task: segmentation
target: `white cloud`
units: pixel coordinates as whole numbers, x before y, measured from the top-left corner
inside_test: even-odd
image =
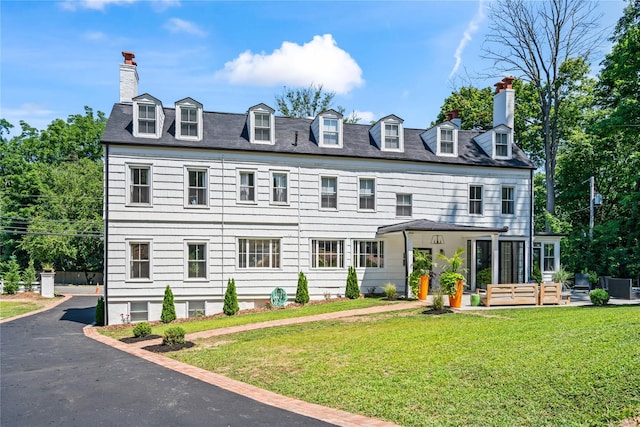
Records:
[[[3,108],[0,115],[15,126],[10,133],[10,137],[21,134],[20,121],[24,121],[31,126],[41,130],[46,128],[56,117],[56,112],[36,103],[24,103],[14,108]]]
[[[354,59],[345,51],[339,48],[331,33],[321,36],[317,35],[309,42],[302,45],[290,42],[283,42],[280,48],[275,50],[270,54],[261,53],[255,54],[249,51],[244,52],[232,61],[225,63],[224,69],[217,72],[216,77],[224,79],[233,84],[246,84],[262,86],[273,86],[281,84],[291,86],[307,86],[311,84],[322,85],[323,89],[341,94],[345,94],[364,83],[361,69]]]
[[[75,11],[79,9],[104,10],[107,6],[112,5],[120,6],[134,3],[141,0],[65,0],[61,3],[61,7],[66,10]],[[179,0],[148,0],[148,1],[156,11],[161,11],[173,6],[179,6],[180,4]]]
[[[172,18],[163,26],[168,30],[173,33],[185,33],[202,37],[206,36],[206,32],[200,28],[197,24],[177,18]]]
[[[85,39],[92,41],[102,41],[107,40],[107,35],[102,32],[96,31],[94,32],[88,32],[84,34]]]
[[[467,26],[454,54],[454,58],[456,59],[455,65],[449,75],[449,80],[455,75],[462,63],[462,54],[468,42],[472,40],[472,35],[479,29],[480,23],[485,19],[485,0],[480,0],[477,12]]]
[[[355,110],[355,115],[360,118],[359,123],[365,124],[369,124],[373,121],[377,121],[377,116],[375,113],[367,111],[363,111]]]

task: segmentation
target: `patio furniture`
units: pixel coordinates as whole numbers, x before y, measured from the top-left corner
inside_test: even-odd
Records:
[[[480,296],[480,300],[482,304],[488,307],[492,305],[521,305],[525,304],[538,305],[538,284],[488,284],[486,291],[482,290],[476,290]]]
[[[611,297],[626,299],[634,299],[634,292],[632,285],[632,279],[618,278],[611,278],[607,280],[608,284],[608,292]]]
[[[539,290],[539,305],[550,304],[557,304],[557,305],[570,303],[570,293],[562,293],[562,285],[559,283],[541,283]]]
[[[584,274],[578,273],[575,275],[575,279],[574,290],[584,290],[588,292],[591,290],[591,286],[589,280],[589,274]]]

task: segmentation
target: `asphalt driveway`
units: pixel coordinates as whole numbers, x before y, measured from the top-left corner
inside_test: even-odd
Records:
[[[96,296],[73,298],[46,312],[0,324],[0,425],[4,427],[17,426],[197,426],[326,426],[330,424],[263,404],[143,360],[85,337],[81,328],[93,322]]]

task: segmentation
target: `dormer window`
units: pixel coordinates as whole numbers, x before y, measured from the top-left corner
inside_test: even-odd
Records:
[[[202,104],[190,98],[186,98],[177,102],[176,103],[176,139],[195,140],[202,140],[203,118]]]
[[[452,129],[440,129],[440,152],[444,154],[454,154],[454,133]]]
[[[395,115],[390,115],[381,119],[370,128],[370,135],[378,148],[382,151],[403,152],[404,150],[404,141],[403,120]]]
[[[312,123],[312,131],[319,146],[321,147],[342,148],[343,142],[342,130],[343,126],[342,115],[334,110],[329,110],[319,114]]]
[[[274,110],[265,104],[259,104],[250,108],[247,117],[247,127],[249,131],[251,143],[260,144],[275,144],[275,129]]]
[[[446,122],[434,128],[438,130],[435,132],[436,138],[436,154],[440,156],[457,157],[458,153],[458,146],[457,142],[458,132],[456,125],[450,122]]]
[[[161,102],[157,99],[148,94],[144,94],[133,98],[133,133],[135,137],[150,138],[160,138],[164,121],[164,113]]]
[[[384,148],[388,150],[399,150],[400,146],[399,125],[395,124],[385,124],[385,129]]]
[[[495,157],[509,157],[509,135],[504,132],[495,132]]]

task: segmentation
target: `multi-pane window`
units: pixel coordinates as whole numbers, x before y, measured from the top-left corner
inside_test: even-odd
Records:
[[[339,124],[337,119],[323,118],[323,139],[322,144],[325,145],[335,146],[339,145]]]
[[[149,243],[130,243],[130,279],[150,279],[150,263],[149,250],[150,246]]]
[[[274,172],[272,175],[272,199],[273,203],[284,204],[288,203],[288,184],[287,179],[288,177],[286,173],[281,173]]]
[[[240,171],[240,192],[239,197],[241,201],[255,201],[255,172],[247,171]]]
[[[495,140],[496,156],[503,157],[508,157],[508,133],[495,133]]]
[[[150,192],[151,188],[150,183],[150,167],[130,167],[130,202],[137,204],[150,204]]]
[[[357,268],[369,267],[382,268],[384,267],[384,242],[378,241],[354,241],[354,255],[353,253],[354,260],[353,264]]]
[[[321,177],[321,208],[337,208],[337,177]]]
[[[187,301],[188,307],[188,317],[190,318],[194,318],[201,317],[205,315],[205,301]]]
[[[188,278],[206,278],[206,243],[187,243],[188,255],[187,263],[188,271]]]
[[[144,302],[130,302],[130,321],[134,322],[143,321],[148,321],[148,304],[145,300]]]
[[[368,178],[361,178],[359,182],[359,208],[362,210],[375,210],[375,180]]]
[[[255,137],[255,141],[260,141],[269,142],[271,139],[271,133],[270,114],[266,113],[259,113],[254,113],[255,123],[254,127]]]
[[[197,114],[198,110],[196,108],[182,107],[180,108],[181,114],[181,136],[190,137],[198,137],[198,123]]]
[[[207,205],[207,174],[206,170],[188,170],[188,204],[191,205],[198,206]]]
[[[555,265],[555,244],[543,244],[543,269],[545,272],[554,271]]]
[[[312,251],[311,268],[344,268],[344,240],[312,240]]]
[[[396,216],[401,217],[408,217],[412,216],[412,194],[396,194]]]
[[[280,268],[280,239],[239,239],[238,244],[238,268]]]
[[[138,132],[148,134],[156,134],[156,116],[155,105],[143,104],[138,104]]]
[[[440,153],[447,154],[454,154],[454,131],[451,129],[440,129]]]
[[[384,137],[384,145],[385,149],[400,149],[399,125],[395,124],[385,124],[384,127],[385,132]]]
[[[511,186],[502,186],[502,214],[506,214],[511,215],[515,213],[515,204],[514,193],[515,189]]]
[[[469,214],[475,214],[482,215],[483,211],[482,190],[482,186],[473,185],[469,187]]]

